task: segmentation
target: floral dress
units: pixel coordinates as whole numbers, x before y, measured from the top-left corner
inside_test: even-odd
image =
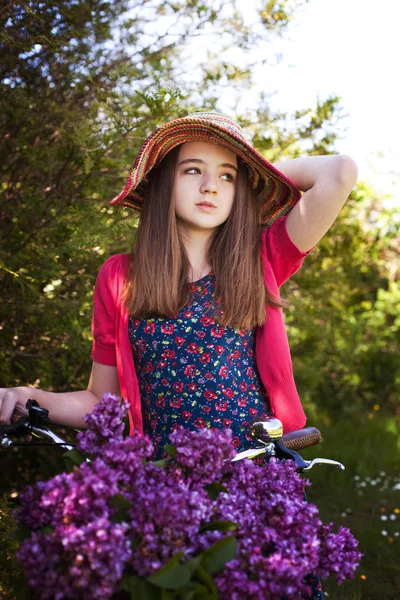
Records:
[[[264,418],[270,413],[267,397],[258,372],[255,355],[255,332],[217,325],[212,318],[204,313],[213,301],[214,275],[210,273],[201,279],[189,285],[192,300],[173,318],[159,317],[129,320],[129,336],[138,377],[142,408],[144,432],[151,436],[155,447],[156,458],[161,458],[164,446],[168,441],[168,435],[181,424],[190,429],[209,427],[233,429],[233,446],[242,449],[250,446],[251,440],[248,434],[249,421],[258,418]]]
[[[176,315],[169,318],[156,316],[152,318],[138,319],[131,317],[128,324],[128,332],[139,383],[144,431],[152,439],[155,450],[153,460],[165,456],[163,449],[171,432],[181,425],[191,429],[207,427],[230,428],[233,433],[233,445],[241,451],[255,444],[248,434],[249,423],[255,419],[263,419],[271,414],[267,396],[258,372],[255,354],[255,330],[244,330],[218,325],[205,311],[213,304],[214,274],[210,273],[197,281],[189,284],[190,299],[185,307]],[[309,575],[307,581],[313,585],[313,600],[323,599],[319,579]]]

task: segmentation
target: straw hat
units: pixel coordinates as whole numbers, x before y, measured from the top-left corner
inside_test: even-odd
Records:
[[[199,112],[167,122],[159,127],[146,139],[137,156],[129,176],[124,190],[113,199],[109,204],[127,206],[140,211],[144,198],[143,194],[146,183],[146,177],[151,169],[159,164],[162,159],[175,147],[186,142],[209,142],[219,144],[231,150],[244,161],[248,169],[251,186],[255,191],[257,200],[261,206],[261,220],[263,224],[269,225],[279,217],[288,213],[301,197],[301,191],[285,175],[276,169],[257,151],[245,139],[243,131],[239,125],[229,118],[221,114],[210,112]]]

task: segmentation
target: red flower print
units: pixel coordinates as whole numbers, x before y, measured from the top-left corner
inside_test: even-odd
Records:
[[[177,336],[174,339],[175,344],[179,347],[181,347],[184,343],[184,338]]]
[[[232,439],[232,442],[231,442],[234,447],[234,448],[238,448],[240,445],[240,441],[238,436],[234,436]]]
[[[180,398],[171,398],[169,402],[171,407],[179,409],[181,407],[182,401]]]
[[[189,420],[192,415],[193,414],[188,411],[182,411],[182,418],[187,421],[188,420]]]
[[[246,371],[246,375],[249,377],[253,377],[255,376],[254,369],[252,367],[248,367]]]
[[[245,398],[239,398],[238,401],[238,405],[242,407],[246,407],[247,403],[247,399]]]
[[[149,373],[153,372],[154,368],[153,364],[151,362],[147,362],[145,366],[143,368],[143,372],[148,373]]]
[[[241,391],[246,392],[247,390],[247,383],[243,382],[242,381],[239,385],[239,387]]]
[[[171,359],[175,358],[176,354],[174,351],[167,349],[162,353],[162,357],[166,358]]]
[[[231,358],[236,360],[240,359],[241,355],[240,351],[239,350],[235,350],[231,355]]]
[[[210,362],[210,353],[204,352],[199,358],[199,359],[202,364],[206,364],[206,363]]]
[[[155,323],[153,322],[148,322],[145,326],[144,328],[144,332],[148,334],[153,334],[155,331]]]
[[[204,394],[207,399],[208,400],[210,401],[217,398],[217,396],[213,391],[209,390],[207,390]]]
[[[161,331],[166,334],[171,334],[174,332],[175,326],[174,324],[163,324],[161,327]]]
[[[184,370],[184,374],[189,376],[190,377],[196,376],[195,375],[196,370],[195,365],[187,365]]]
[[[174,423],[171,427],[171,432],[176,431],[180,426],[180,424],[178,423]]]
[[[140,324],[140,320],[136,319],[135,318],[132,322],[134,327],[137,328]]]
[[[232,398],[234,395],[234,393],[232,389],[231,388],[227,388],[223,390],[223,394],[228,398]]]
[[[205,413],[209,413],[211,411],[211,407],[207,405],[203,406],[202,405],[201,410]]]
[[[165,405],[165,398],[163,396],[159,396],[157,399],[156,404],[159,407],[164,407]]]
[[[200,417],[197,417],[194,422],[194,426],[198,428],[202,428],[206,427],[207,424],[205,420]]]
[[[146,350],[147,345],[145,341],[143,340],[139,340],[137,341],[137,345],[139,349],[139,350],[144,351]]]
[[[251,390],[253,391],[257,390],[257,386],[255,384],[251,384],[250,387]]]
[[[204,317],[200,318],[200,322],[205,326],[210,326],[208,325],[214,324],[214,320],[211,317],[207,316],[202,316]]]
[[[240,426],[244,428],[249,426],[249,422],[248,421],[244,421],[240,424],[242,425]]]
[[[181,382],[175,382],[173,385],[173,389],[177,392],[182,392],[184,387],[184,384]]]
[[[162,379],[161,380],[161,384],[166,387],[169,387],[170,383],[169,385],[169,380],[165,378],[164,378]]]
[[[203,339],[205,337],[206,333],[207,332],[201,331],[197,331],[196,333],[197,337],[200,337],[198,338]]]
[[[214,378],[212,373],[208,372],[205,374],[205,378],[208,380],[213,380]]]
[[[254,356],[254,352],[252,348],[249,348],[247,352],[247,354],[249,357],[253,357]]]
[[[246,330],[238,330],[237,333],[242,337],[244,337],[246,334],[247,333]]]
[[[188,319],[189,319],[193,316],[193,312],[191,311],[184,311],[183,314],[184,317]]]
[[[211,330],[211,335],[214,337],[221,338],[223,335],[225,331],[225,328],[223,327],[213,327]]]
[[[199,349],[197,345],[194,343],[190,343],[187,348],[187,351],[190,353],[198,354]]]
[[[189,383],[188,386],[187,385],[189,391],[196,391],[197,389],[197,384],[195,383]]]
[[[218,401],[220,402],[216,402],[215,406],[218,411],[226,411],[226,410],[228,406],[228,402],[226,401]]]
[[[151,394],[152,390],[150,384],[146,383],[145,386],[145,390],[147,394]]]
[[[160,360],[157,364],[157,368],[160,369],[164,368],[166,365],[167,364],[166,361]]]
[[[225,418],[224,417],[223,422],[224,427],[230,427],[230,425],[231,425],[233,421],[229,419]]]
[[[219,357],[224,351],[224,348],[222,346],[218,345],[215,348],[215,350]]]
[[[249,412],[251,416],[256,416],[258,412],[258,410],[253,408],[251,408],[250,407]]]
[[[222,377],[227,377],[229,373],[228,369],[229,368],[225,365],[219,369],[218,375]]]

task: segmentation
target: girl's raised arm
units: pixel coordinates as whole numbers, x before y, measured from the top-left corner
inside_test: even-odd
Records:
[[[317,156],[300,158],[274,163],[275,167],[295,183],[300,190],[305,192],[300,200],[289,213],[286,223],[288,235],[301,252],[306,252],[316,245],[333,224],[357,180],[358,169],[356,164],[351,157],[344,155],[335,155],[333,156]]]

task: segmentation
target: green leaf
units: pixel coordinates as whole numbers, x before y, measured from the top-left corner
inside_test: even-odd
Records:
[[[120,523],[128,520],[128,511],[131,506],[131,502],[127,498],[121,494],[116,494],[110,498],[109,502],[111,506],[118,509],[116,513],[112,516],[110,520],[114,522]]]
[[[204,486],[204,488],[211,500],[215,500],[219,495],[222,492],[228,493],[228,489],[225,486],[218,482],[214,482],[212,483]]]
[[[144,579],[132,574],[124,574],[121,585],[122,590],[129,592],[131,600],[160,600],[160,591],[149,583]]]
[[[153,466],[157,467],[158,468],[164,468],[168,461],[168,459],[162,459],[152,462]]]
[[[215,530],[223,532],[233,531],[237,529],[239,523],[234,522],[227,520],[221,520],[212,522],[200,528],[200,532],[209,531]]]
[[[217,599],[218,595],[216,587],[213,579],[203,566],[199,565],[199,566],[195,573],[195,578],[194,580],[198,586],[198,595],[199,599],[205,597],[203,598]],[[204,586],[205,586],[207,591],[203,592]],[[198,584],[196,580],[200,580]]]
[[[62,454],[62,458],[64,461],[67,469],[70,473],[75,466],[80,466],[87,458],[77,450],[74,448]]]
[[[171,456],[175,456],[177,453],[177,449],[173,446],[170,444],[166,444],[164,447],[164,451],[168,453]]]
[[[147,581],[156,586],[165,589],[178,589],[182,588],[190,581],[192,573],[186,566],[180,564],[180,560],[184,555],[183,551],[174,555],[167,563],[151,576],[147,578]]]
[[[203,556],[202,553],[190,559],[185,563],[185,567],[193,574],[197,569],[200,566],[202,559]]]
[[[114,495],[109,499],[109,504],[113,507],[118,508],[127,509],[131,508],[131,502],[122,494],[118,493]]]
[[[202,566],[210,573],[217,573],[223,570],[225,564],[235,557],[238,543],[234,536],[228,536],[219,540],[209,548],[203,552]]]

